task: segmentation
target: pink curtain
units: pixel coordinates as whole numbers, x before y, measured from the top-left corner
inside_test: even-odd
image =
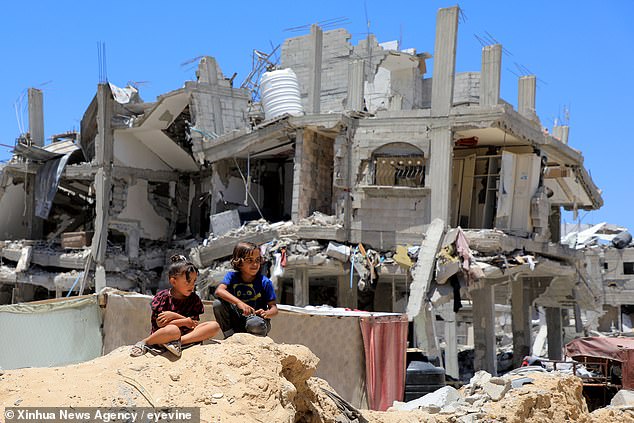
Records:
[[[394,316],[381,316],[363,317],[359,320],[364,344],[367,394],[369,408],[373,410],[385,411],[395,400],[403,401],[406,370],[406,357],[408,322],[406,315],[396,315]]]

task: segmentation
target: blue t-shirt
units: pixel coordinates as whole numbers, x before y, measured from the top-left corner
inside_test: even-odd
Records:
[[[239,272],[228,272],[223,279],[222,283],[226,285],[229,292],[236,297],[256,310],[261,309],[266,310],[267,306],[270,301],[276,300],[273,284],[269,278],[260,274],[257,275],[252,282],[248,283],[243,282]]]

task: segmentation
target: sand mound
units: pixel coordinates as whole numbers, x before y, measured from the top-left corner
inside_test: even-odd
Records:
[[[201,421],[242,422],[334,422],[340,412],[332,401],[324,395],[319,386],[331,389],[326,382],[312,378],[319,360],[307,347],[275,344],[270,338],[259,338],[244,334],[237,334],[222,343],[196,346],[184,350],[181,359],[171,359],[169,354],[155,356],[149,353],[144,356],[135,358],[129,357],[129,347],[122,347],[107,355],[85,363],[57,368],[38,368],[7,371],[0,378],[0,407],[11,406],[39,406],[112,407],[130,406],[149,407],[201,407]]]
[[[244,334],[237,334],[222,343],[187,348],[180,359],[172,359],[169,354],[155,356],[149,353],[137,358],[129,357],[129,347],[122,347],[103,357],[81,364],[55,368],[37,368],[6,371],[0,378],[0,413],[8,406],[121,407],[200,407],[202,422],[341,422],[400,423],[423,422],[551,422],[568,421],[605,423],[634,422],[633,412],[607,408],[589,414],[581,393],[581,383],[578,378],[562,374],[532,373],[525,375],[533,379],[533,383],[511,390],[498,402],[489,401],[472,414],[459,410],[431,414],[422,410],[378,412],[363,410],[361,417],[321,388],[334,392],[326,381],[313,377],[319,360],[308,348],[298,345],[275,344],[270,338],[259,338]]]

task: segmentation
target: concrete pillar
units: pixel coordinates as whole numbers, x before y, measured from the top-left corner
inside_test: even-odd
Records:
[[[337,304],[338,307],[345,307],[353,309],[357,309],[357,285],[355,280],[350,288],[350,274],[345,275],[339,276],[337,278],[338,293]]]
[[[480,77],[480,106],[490,106],[497,105],[499,101],[500,95],[501,67],[502,46],[499,43],[494,45],[486,46],[482,49],[482,65]]]
[[[304,130],[296,130],[295,148],[295,152],[293,174],[292,203],[291,201],[291,218],[294,223],[298,223],[301,218],[306,217],[301,214],[300,208],[303,191],[302,170],[302,164],[304,145]]]
[[[456,314],[453,310],[453,303],[451,302],[442,305],[441,316],[444,321],[445,354],[444,359],[446,374],[459,379],[459,373],[458,354],[456,332]]]
[[[221,75],[218,74],[218,70],[217,61],[212,56],[205,56],[200,61],[197,74],[199,83],[206,84],[216,88],[219,86],[218,80]],[[213,131],[218,135],[222,135],[224,131],[222,108],[218,93],[215,89],[210,95],[211,99],[211,105],[213,117],[213,122],[214,126]]]
[[[320,113],[320,105],[322,61],[323,39],[323,31],[318,25],[314,24],[311,27],[311,40],[312,54],[310,61],[308,99],[308,113],[312,113],[316,114]]]
[[[362,111],[364,106],[364,72],[365,60],[354,60],[349,62],[348,71],[347,105],[346,109],[356,111]]]
[[[455,75],[455,68],[459,7],[455,7],[439,9],[437,16],[433,71],[432,87],[431,110],[432,116],[448,116],[453,102],[453,94]]]
[[[531,349],[531,317],[529,313],[531,309],[533,297],[530,295],[529,284],[520,277],[515,280],[510,280],[511,290],[512,324],[513,340],[513,359],[514,367],[520,367],[524,357],[530,355]]]
[[[518,84],[518,111],[520,114],[528,119],[533,120],[537,120],[536,109],[536,77],[532,75],[520,77]]]
[[[474,351],[475,349],[474,366],[474,370],[485,370],[493,375],[497,375],[497,355],[495,333],[495,308],[493,286],[488,286],[483,288],[470,291],[473,303]]]
[[[92,258],[96,266],[95,279],[95,288],[97,292],[106,285],[105,276],[105,261],[108,232],[109,214],[112,186],[113,149],[114,139],[111,123],[113,111],[113,97],[108,84],[99,84],[97,95],[97,135],[95,141],[95,160],[98,167],[94,180],[95,190],[95,208],[96,214],[94,226],[94,232],[91,249]]]
[[[43,95],[41,90],[33,88],[28,88],[28,105],[29,127],[29,132],[33,145],[43,147],[45,142],[44,131],[43,106]]]
[[[562,314],[560,308],[550,307],[545,307],[546,314],[548,349],[548,358],[552,360],[561,360],[562,358],[563,337],[562,330]]]
[[[430,165],[431,197],[431,220],[438,218],[442,219],[445,224],[449,223],[450,215],[450,199],[452,182],[453,148],[453,140],[452,131],[448,128],[432,128],[431,133],[430,157],[429,161]]]
[[[300,268],[295,270],[293,285],[294,299],[294,306],[305,306],[309,304],[309,276],[308,269],[304,268]]]

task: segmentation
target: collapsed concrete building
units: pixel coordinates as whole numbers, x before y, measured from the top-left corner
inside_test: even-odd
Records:
[[[568,145],[568,127],[554,127],[551,135],[544,131],[535,110],[536,76],[529,75],[519,78],[517,109],[500,98],[502,45],[484,46],[480,72],[455,73],[458,7],[438,11],[432,75],[426,75],[429,54],[400,49],[396,42],[379,44],[372,34],[354,46],[347,30],[324,31],[313,25],[310,34],[286,40],[282,45],[280,69],[291,68],[297,76],[304,115],[260,116],[248,89],[233,87],[233,78],[225,78],[212,56],[201,59],[196,79],[148,104],[140,100],[136,91],[101,83],[81,122],[81,132],[53,138],[56,142],[44,147],[40,101],[30,101],[31,132],[17,145],[14,159],[2,168],[0,232],[3,262],[0,273],[5,302],[33,298],[33,285],[61,294],[85,288],[156,289],[168,251],[187,249],[200,268],[213,268],[227,259],[237,239],[271,244],[272,253],[289,253],[276,283],[281,302],[299,306],[311,305],[322,291],[332,292],[334,306],[406,313],[413,323],[411,344],[432,355],[441,355],[435,321],[443,320],[445,365],[448,374],[458,377],[456,332],[468,326],[475,349],[474,368],[496,373],[496,305],[511,305],[514,361],[518,364],[531,350],[530,310],[537,304],[547,309],[549,354],[561,359],[561,308],[579,317],[580,310],[600,308],[601,282],[592,278],[583,252],[559,244],[561,209],[596,209],[602,205],[602,196],[584,167],[582,154]],[[242,223],[262,218],[279,224],[265,225],[249,234],[216,230],[214,217],[227,212]],[[329,217],[315,225],[316,212]],[[466,298],[471,307],[460,308]],[[342,245],[343,253],[331,254]]]

